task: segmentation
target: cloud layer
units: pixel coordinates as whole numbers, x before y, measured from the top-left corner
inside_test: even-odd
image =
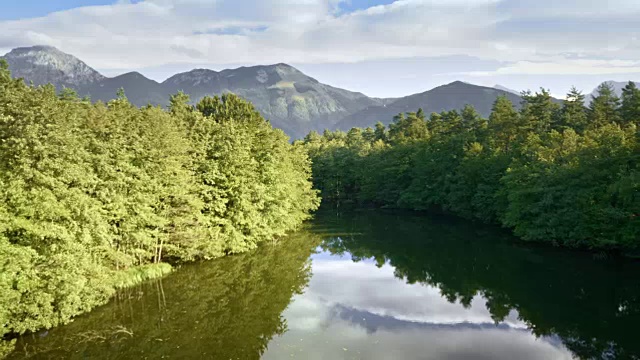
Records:
[[[632,62],[640,57],[640,2],[633,0],[596,1],[592,0],[542,1],[508,0],[398,0],[351,11],[343,11],[348,0],[146,0],[142,1],[119,1],[111,5],[83,7],[54,13],[38,18],[0,22],[0,50],[38,44],[52,45],[78,56],[97,69],[138,69],[176,64],[258,64],[284,62],[303,64],[350,63],[400,59],[465,55],[488,61],[499,61],[502,65],[491,71],[471,68],[460,70],[471,76],[568,73],[578,75],[640,73],[640,63]]]

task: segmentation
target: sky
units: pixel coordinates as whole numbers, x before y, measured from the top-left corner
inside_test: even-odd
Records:
[[[378,97],[398,97],[420,92],[457,80],[488,86],[498,84],[518,91],[543,87],[560,98],[573,86],[588,93],[603,81],[640,81],[640,1],[635,0],[317,0],[57,0],[0,0],[4,4],[0,13],[0,53],[5,53],[18,46],[49,45],[76,56],[105,75],[112,76],[131,71],[138,71],[155,80],[162,81],[175,73],[203,67],[215,70],[248,65],[288,63],[322,82]]]

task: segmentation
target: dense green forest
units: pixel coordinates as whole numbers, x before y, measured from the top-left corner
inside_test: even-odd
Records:
[[[287,136],[267,123],[250,104],[233,95],[204,99],[194,107],[184,93],[173,96],[168,110],[150,106],[139,108],[132,105],[123,93],[108,104],[81,99],[70,90],[58,94],[53,86],[32,87],[11,78],[6,62],[0,65],[0,335],[17,334],[66,323],[74,316],[106,302],[117,289],[166,272],[172,263],[213,258],[254,249],[258,243],[279,237],[300,225],[318,205],[318,195],[312,188],[310,163],[303,146],[291,145]]]
[[[414,113],[398,114],[388,128],[379,123],[373,128],[353,128],[348,133],[325,131],[323,135],[312,131],[303,142],[312,159],[314,184],[321,190],[323,199],[339,203],[350,202],[384,207],[443,211],[512,228],[516,235],[526,240],[546,242],[566,246],[630,251],[640,248],[640,132],[640,91],[631,81],[625,88],[621,99],[617,97],[609,83],[602,84],[590,105],[585,106],[585,96],[574,88],[560,105],[545,90],[524,93],[520,111],[505,97],[496,98],[490,118],[484,119],[471,107],[427,115],[421,109]]]

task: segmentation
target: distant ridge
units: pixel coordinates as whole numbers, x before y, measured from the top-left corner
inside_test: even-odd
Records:
[[[152,105],[167,105],[170,95],[183,91],[191,96],[193,103],[208,95],[220,95],[226,93],[234,93],[245,98],[253,103],[257,110],[275,126],[282,129],[293,138],[301,138],[312,130],[321,130],[332,126],[343,117],[371,106],[384,104],[387,100],[370,98],[360,93],[348,91],[323,84],[308,76],[291,66],[281,63],[272,65],[243,67],[218,72],[206,69],[198,69],[174,75],[161,83],[149,79],[136,71],[110,78],[104,76],[77,58],[50,46],[36,46],[25,48],[17,48],[3,56],[7,61],[14,77],[21,78],[39,85],[50,83],[61,89],[65,87],[74,89],[81,95],[88,95],[94,101],[109,101],[115,97],[118,89],[123,88],[128,99],[137,106]]]
[[[339,129],[347,130],[355,126],[363,127],[372,126],[378,121],[388,124],[396,114],[423,108],[426,113],[460,109],[467,104],[473,105],[482,116],[488,116],[494,101],[500,95],[507,96],[517,107],[521,100],[520,95],[509,90],[479,86],[459,81],[437,87],[428,91],[399,98],[372,98],[360,93],[338,88],[322,83],[291,66],[283,63],[243,67],[218,71],[206,69],[196,69],[171,76],[161,83],[147,78],[138,72],[132,72],[109,78],[104,76],[77,58],[50,46],[19,47],[2,56],[7,61],[14,77],[24,79],[38,85],[50,83],[60,89],[65,87],[75,89],[81,96],[88,96],[95,101],[108,101],[115,98],[118,89],[123,88],[128,99],[138,107],[149,104],[167,106],[170,95],[182,91],[191,96],[192,102],[197,102],[204,96],[234,93],[252,102],[258,111],[276,127],[281,129],[294,139],[303,138],[310,130]]]
[[[412,95],[398,99],[387,106],[381,106],[371,107],[346,117],[336,124],[335,129],[347,130],[353,127],[360,127],[371,126],[379,121],[386,125],[392,121],[393,116],[399,113],[412,112],[422,107],[426,114],[448,110],[461,109],[468,104],[474,106],[481,115],[488,117],[494,102],[498,96],[505,96],[518,107],[522,100],[520,96],[503,90],[470,84],[460,81],[456,81],[449,84],[443,85],[422,93]]]

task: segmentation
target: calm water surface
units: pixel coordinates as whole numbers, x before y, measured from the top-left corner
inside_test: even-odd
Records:
[[[640,264],[537,246],[522,245],[497,229],[450,218],[376,211],[359,211],[340,214],[324,211],[306,229],[275,245],[266,245],[253,253],[185,266],[166,278],[121,292],[112,302],[66,326],[22,337],[10,359],[260,359],[619,359],[638,359],[640,355]]]

